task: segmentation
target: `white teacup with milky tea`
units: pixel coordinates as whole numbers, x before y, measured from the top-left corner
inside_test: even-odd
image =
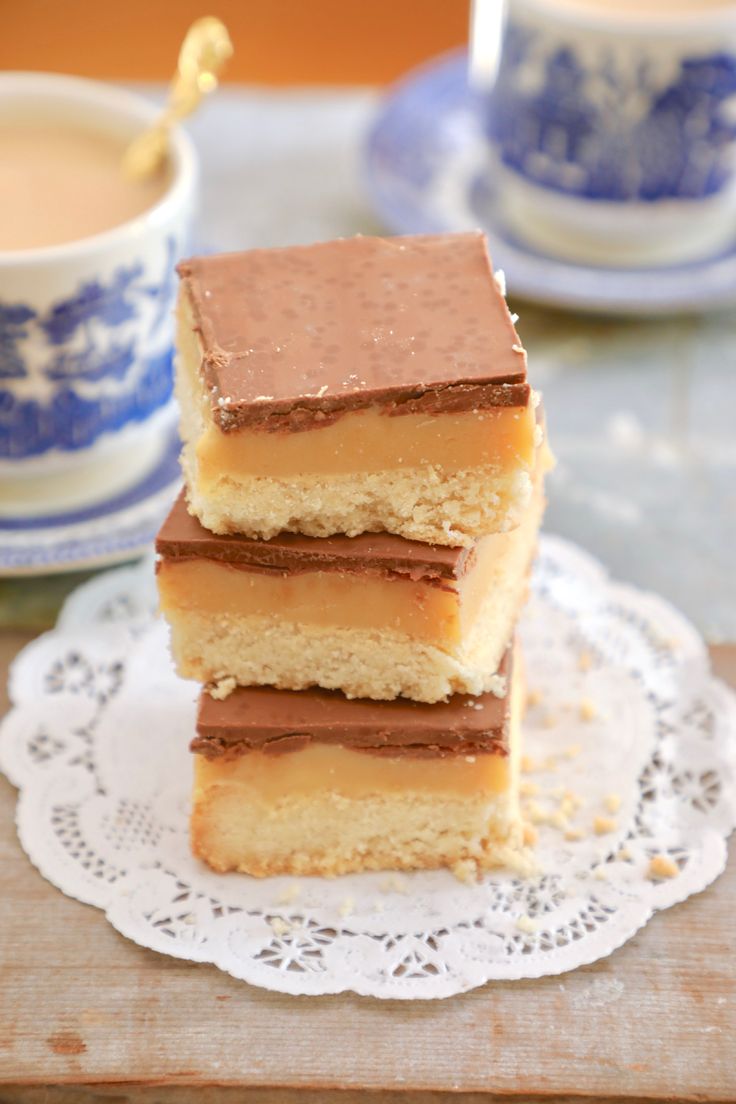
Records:
[[[171,410],[172,309],[175,291],[174,262],[187,251],[197,184],[197,161],[191,142],[181,130],[174,131],[168,168],[155,180],[137,184],[125,179],[119,163],[127,143],[157,117],[157,107],[133,94],[96,82],[52,74],[0,73],[0,516],[59,512],[95,501],[129,486],[155,462]]]

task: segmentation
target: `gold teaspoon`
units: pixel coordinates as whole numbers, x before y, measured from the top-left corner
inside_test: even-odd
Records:
[[[169,131],[174,124],[195,111],[204,96],[213,91],[218,86],[218,74],[224,63],[234,53],[229,34],[223,23],[215,17],[203,17],[193,23],[186,34],[179,53],[176,73],[171,83],[167,104],[160,118],[149,128],[132,141],[124,153],[122,164],[124,175],[133,180],[141,180],[158,172],[165,161],[169,151]]]

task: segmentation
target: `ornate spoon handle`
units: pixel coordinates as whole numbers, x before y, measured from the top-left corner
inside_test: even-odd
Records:
[[[224,63],[234,53],[229,34],[223,23],[215,17],[203,17],[193,23],[186,34],[179,53],[176,73],[171,83],[166,108],[156,123],[132,141],[125,151],[122,166],[127,177],[137,180],[152,175],[160,169],[167,155],[169,130],[178,121],[195,111],[203,97],[214,90],[218,83],[218,74]]]

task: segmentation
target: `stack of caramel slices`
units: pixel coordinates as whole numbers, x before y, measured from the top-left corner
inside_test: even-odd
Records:
[[[347,871],[498,865],[522,844],[518,794],[523,678],[515,627],[526,593],[544,506],[543,480],[550,463],[540,409],[527,380],[526,357],[480,233],[394,238],[359,237],[312,245],[196,258],[181,264],[176,368],[186,486],[158,535],[157,566],[161,608],[171,627],[172,652],[180,675],[203,683],[194,738],[193,850],[218,871],[336,875]]]

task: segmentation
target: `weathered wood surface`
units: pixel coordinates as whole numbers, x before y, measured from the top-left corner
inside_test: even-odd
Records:
[[[727,873],[705,893],[654,918],[641,933],[608,960],[557,978],[492,985],[443,1002],[383,1002],[355,997],[292,998],[251,988],[211,968],[177,961],[134,946],[112,929],[98,911],[63,897],[34,870],[19,847],[13,826],[14,789],[2,780],[0,794],[0,1104],[83,1104],[91,1100],[272,1104],[313,1104],[335,1098],[344,1104],[365,1100],[440,1104],[461,1094],[468,1103],[516,1098],[525,1102],[677,1100],[728,1101],[736,1099],[736,855],[732,855]],[[712,649],[717,668],[736,685],[736,645]],[[8,660],[24,638],[17,634],[0,637],[0,687]]]

